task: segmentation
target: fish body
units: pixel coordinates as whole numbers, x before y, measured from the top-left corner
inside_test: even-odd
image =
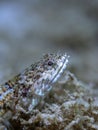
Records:
[[[0,86],[0,117],[3,118],[7,111],[10,110],[14,113],[17,109],[19,105],[27,112],[29,112],[39,103],[41,98],[46,96],[49,91],[51,90],[52,86],[52,84],[56,82],[57,80],[62,74],[66,68],[68,62],[68,58],[69,56],[65,54],[47,54],[43,56],[43,57],[40,61],[33,64],[29,67],[23,71],[21,73],[5,83],[1,85]]]

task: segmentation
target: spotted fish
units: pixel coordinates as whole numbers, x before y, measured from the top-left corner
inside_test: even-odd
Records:
[[[66,68],[68,61],[69,56],[66,54],[45,54],[41,60],[40,58],[40,61],[33,64],[29,67],[23,71],[21,73],[5,83],[1,85],[0,86],[0,117],[3,118],[3,117],[9,109],[13,112],[17,111],[17,106],[21,105],[20,106],[25,109],[25,111],[29,112],[33,110],[35,106],[37,106],[39,103],[41,98],[46,97],[47,93],[51,90],[53,83],[55,83],[59,77],[61,77],[62,74]]]

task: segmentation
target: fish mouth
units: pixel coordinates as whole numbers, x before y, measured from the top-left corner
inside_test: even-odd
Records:
[[[61,60],[63,60],[62,63],[62,64],[53,78],[49,83],[50,84],[51,84],[57,81],[57,80],[61,75],[64,71],[67,65],[68,61],[69,55],[65,55],[67,54],[63,55],[62,58],[65,58]]]

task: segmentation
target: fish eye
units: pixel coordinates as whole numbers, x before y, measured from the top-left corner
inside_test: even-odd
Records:
[[[54,64],[53,61],[48,61],[48,65],[51,66]]]

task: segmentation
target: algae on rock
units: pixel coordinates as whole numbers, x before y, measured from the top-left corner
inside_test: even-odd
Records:
[[[41,102],[35,109],[33,109],[31,113],[27,113],[24,111],[17,111],[17,112],[13,117],[11,120],[12,125],[15,129],[22,130],[55,130],[53,129],[60,130],[84,130],[98,130],[98,106],[96,105],[94,105],[94,100],[89,90],[89,85],[86,84],[78,80],[77,79],[74,75],[68,71],[65,71],[65,74],[61,77],[63,77],[61,81],[61,79],[55,84],[54,84],[53,88],[49,94],[46,98],[46,99]]]

